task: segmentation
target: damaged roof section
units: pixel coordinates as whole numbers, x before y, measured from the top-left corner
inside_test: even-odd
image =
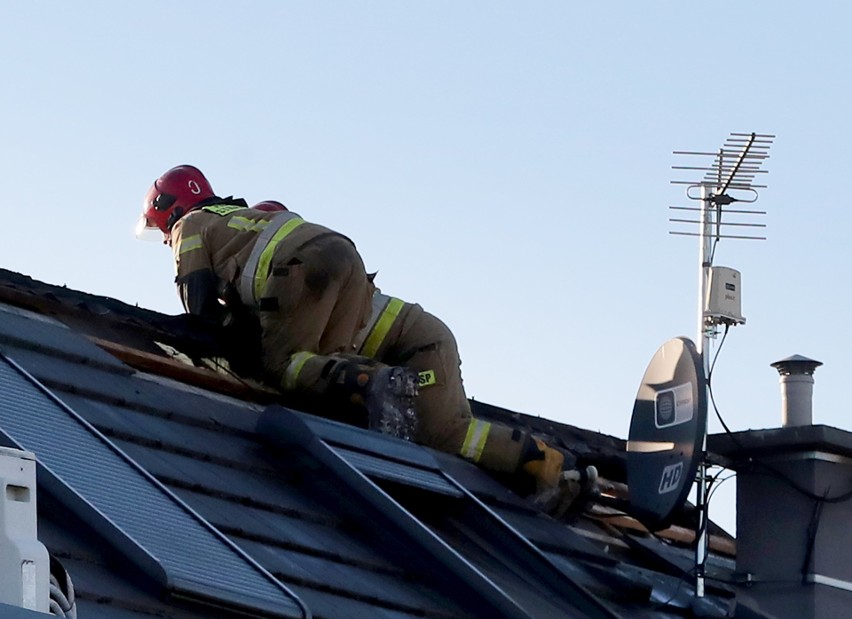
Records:
[[[699,601],[690,595],[689,512],[678,523],[685,537],[678,541],[674,526],[667,539],[650,536],[622,512],[624,472],[623,441],[476,402],[475,414],[549,434],[604,471],[613,488],[593,512],[568,525],[542,514],[499,479],[460,458],[288,408],[284,399],[245,380],[177,362],[157,341],[199,363],[211,351],[206,342],[178,320],[118,302],[41,283],[0,270],[0,428],[7,442],[35,452],[39,459],[39,530],[43,541],[75,580],[80,617],[108,610],[114,618],[166,614],[177,617],[205,616],[212,605],[223,618],[245,612],[260,616],[367,617],[669,617],[693,613],[711,617],[747,616],[724,581],[733,578],[732,541],[719,532],[708,569],[710,595]],[[197,562],[215,556],[218,570]]]

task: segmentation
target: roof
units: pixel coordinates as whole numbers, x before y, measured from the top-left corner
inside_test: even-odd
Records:
[[[0,443],[34,452],[38,459],[38,523],[40,539],[69,572],[77,594],[78,615],[127,619],[154,616],[182,618],[208,617],[212,606],[218,617],[257,616],[336,618],[599,617],[759,617],[733,597],[734,541],[718,529],[712,530],[707,597],[695,599],[690,582],[693,513],[685,509],[672,528],[653,536],[625,513],[624,442],[620,439],[473,401],[476,415],[534,430],[577,452],[582,462],[595,463],[609,482],[601,503],[573,523],[559,522],[541,513],[518,493],[517,479],[496,477],[459,458],[333,420],[291,409],[283,397],[247,380],[203,367],[216,342],[191,322],[0,270]]]

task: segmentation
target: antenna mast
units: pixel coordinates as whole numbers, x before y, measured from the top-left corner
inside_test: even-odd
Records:
[[[755,222],[753,217],[765,215],[765,211],[728,208],[734,203],[751,204],[758,200],[758,190],[767,186],[754,183],[758,175],[768,173],[760,167],[769,156],[768,151],[775,136],[770,134],[732,133],[718,152],[673,151],[675,155],[702,158],[701,165],[674,165],[671,169],[694,172],[705,172],[700,180],[673,180],[672,184],[685,185],[688,199],[701,202],[699,207],[668,207],[673,211],[685,211],[697,219],[672,217],[668,220],[675,225],[698,225],[698,231],[681,229],[671,230],[669,234],[699,237],[698,303],[696,348],[702,359],[705,378],[710,378],[710,356],[708,352],[711,339],[716,337],[720,324],[729,326],[746,322],[737,312],[720,311],[712,294],[711,279],[714,275],[713,263],[716,246],[721,238],[765,240],[765,236],[753,236],[731,232],[744,228],[766,228],[765,224]],[[706,460],[707,426],[706,420],[703,429],[702,453],[696,478],[697,487],[696,504],[699,515],[695,555],[696,597],[704,597],[705,581],[705,567],[708,545],[707,529],[708,525],[709,479]],[[727,268],[724,273],[738,279],[739,273]],[[706,396],[710,397],[708,381]],[[725,281],[725,287],[735,285]],[[734,294],[739,300],[739,289]]]

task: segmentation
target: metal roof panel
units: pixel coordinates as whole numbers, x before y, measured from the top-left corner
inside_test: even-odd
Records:
[[[99,521],[104,535],[140,545],[127,549],[140,566],[170,589],[214,602],[260,609],[266,614],[297,618],[304,617],[306,613],[298,600],[236,552],[141,470],[87,424],[43,390],[22,370],[5,358],[0,365],[0,427],[13,445],[35,452],[41,467],[55,483],[53,491],[78,498],[75,503]],[[162,527],[163,518],[168,518],[169,526]]]
[[[84,362],[94,363],[121,372],[130,372],[129,368],[107,353],[91,345],[69,328],[54,320],[29,311],[20,309],[0,303],[0,343],[13,346],[22,346],[40,351],[44,354],[63,355]]]

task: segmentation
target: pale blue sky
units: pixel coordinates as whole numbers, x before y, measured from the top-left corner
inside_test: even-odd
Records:
[[[722,241],[715,263],[742,271],[745,325],[730,332],[714,375],[716,402],[734,430],[780,425],[779,379],[769,363],[796,352],[825,362],[815,375],[814,421],[849,429],[847,395],[850,347],[847,236],[852,223],[844,184],[850,162],[850,10],[846,3],[740,2],[371,2],[1,2],[0,7],[0,146],[7,219],[0,246],[0,267],[167,313],[179,313],[169,249],[131,236],[143,195],[154,178],[173,165],[191,162],[205,171],[218,194],[281,200],[306,218],[340,230],[353,238],[384,291],[422,305],[445,320],[458,337],[470,397],[625,438],[638,382],[657,347],[673,336],[695,337],[697,240],[669,235],[668,205],[686,203],[681,188],[671,185],[674,149],[717,150],[731,131],[776,133],[759,207],[768,211],[766,242]],[[732,529],[731,482],[719,492],[713,518]]]

